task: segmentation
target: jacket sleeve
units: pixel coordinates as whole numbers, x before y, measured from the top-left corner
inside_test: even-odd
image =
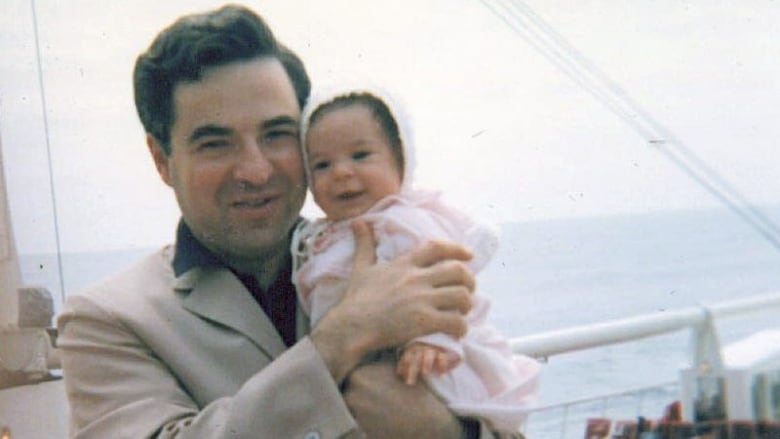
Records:
[[[142,340],[107,311],[86,297],[70,297],[58,321],[60,336],[58,341],[71,413],[71,438],[178,438],[319,437],[323,438],[360,437],[360,432],[325,364],[308,338],[303,339],[251,377],[232,395],[217,397],[201,408],[197,404],[166,366]]]

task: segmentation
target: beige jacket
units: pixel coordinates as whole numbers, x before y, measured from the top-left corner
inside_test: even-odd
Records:
[[[144,438],[148,437],[239,438],[332,438],[361,434],[326,366],[308,338],[303,338],[288,351],[268,319],[242,284],[230,271],[223,269],[194,269],[175,279],[171,266],[173,247],[166,247],[124,272],[80,294],[69,297],[58,319],[59,340],[65,383],[71,411],[71,436],[79,438]],[[299,317],[299,334],[306,333],[306,323]]]
[[[272,324],[240,281],[227,269],[193,269],[176,279],[172,270],[173,247],[166,247],[144,259],[128,270],[77,295],[69,296],[58,321],[60,351],[66,389],[71,411],[71,438],[300,438],[304,439],[363,437],[326,366],[306,334],[308,326],[302,312],[298,313],[298,343],[287,349]],[[493,437],[483,422],[481,438]]]

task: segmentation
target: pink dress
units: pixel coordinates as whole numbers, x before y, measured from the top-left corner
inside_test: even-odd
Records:
[[[457,339],[444,334],[432,334],[418,340],[445,348],[459,355],[461,360],[458,366],[444,375],[425,377],[428,383],[457,415],[478,417],[487,421],[498,431],[517,431],[537,399],[539,364],[531,358],[513,354],[507,341],[486,319],[490,304],[483,294],[475,294],[474,306],[467,316],[469,330],[463,338]],[[372,224],[377,245],[377,260],[381,263],[389,260],[428,240],[438,239],[461,243],[474,252],[474,257],[469,266],[476,273],[486,265],[497,247],[497,236],[492,230],[476,223],[463,214],[443,204],[436,193],[406,190],[399,194],[383,199],[361,216]],[[295,257],[293,280],[297,288],[301,304],[315,325],[328,309],[337,303],[345,290],[352,265],[354,249],[354,238],[349,225],[351,220],[332,222],[323,219],[303,224],[296,231],[293,243],[293,253]]]

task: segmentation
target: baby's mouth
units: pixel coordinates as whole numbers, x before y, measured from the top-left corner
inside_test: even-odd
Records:
[[[341,201],[349,201],[354,199],[357,198],[363,194],[363,192],[361,191],[349,191],[340,194],[336,197]]]

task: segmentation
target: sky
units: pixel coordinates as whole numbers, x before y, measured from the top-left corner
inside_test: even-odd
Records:
[[[396,92],[407,106],[416,135],[417,167],[415,179],[418,186],[442,190],[449,201],[471,214],[497,223],[719,207],[723,205],[658,149],[667,143],[649,142],[631,126],[646,119],[631,106],[623,120],[535,48],[544,36],[524,37],[524,28],[513,29],[504,1],[430,0],[389,2],[290,0],[244,2],[264,16],[280,39],[302,56],[316,87],[333,82],[367,78]],[[131,73],[135,57],[147,47],[157,32],[182,14],[209,9],[223,3],[205,0],[108,2],[100,0],[3,0],[0,4],[0,54],[0,136],[11,211],[19,253],[55,252],[55,212],[63,252],[155,247],[171,241],[179,213],[171,190],[159,180],[148,153],[132,99]],[[780,153],[776,145],[780,135],[780,8],[777,1],[664,0],[620,2],[601,0],[560,1],[530,0],[515,3],[515,14],[527,7],[611,81],[607,93],[628,96],[669,134],[753,204],[780,204]],[[36,12],[41,70],[36,55],[33,6]],[[309,202],[304,213],[314,216],[318,212]],[[44,101],[48,138],[44,125]]]

